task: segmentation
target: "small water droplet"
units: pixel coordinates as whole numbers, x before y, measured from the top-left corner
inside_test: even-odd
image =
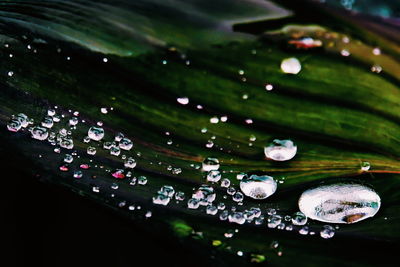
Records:
[[[123,149],[124,150],[129,151],[133,146],[133,142],[128,138],[122,138],[119,142],[119,148]]]
[[[169,203],[170,199],[171,198],[166,195],[162,194],[157,194],[157,196],[153,197],[153,200],[152,198],[154,204],[160,205],[164,205],[165,206]]]
[[[135,159],[131,157],[129,157],[125,160],[124,165],[124,167],[133,169],[134,168],[135,168],[137,164]]]
[[[217,158],[213,158],[209,157],[205,159],[202,164],[202,170],[205,171],[218,170],[220,166],[219,160]]]
[[[187,97],[179,97],[181,98],[177,98],[177,101],[179,104],[186,105],[189,103],[189,98]]]
[[[82,171],[78,170],[76,170],[75,172],[74,170],[73,177],[78,179],[82,178],[83,174]]]
[[[309,227],[307,226],[305,226],[303,227],[299,230],[299,233],[302,235],[307,235],[309,232]]]
[[[189,209],[197,209],[200,205],[200,201],[198,199],[192,198],[188,200],[187,205]]]
[[[306,215],[305,215],[301,212],[297,212],[293,214],[292,219],[292,223],[295,225],[305,225],[307,223],[307,219]]]
[[[208,172],[207,177],[207,181],[212,182],[218,182],[221,178],[222,175],[221,175],[220,171],[216,170],[212,170]]]
[[[276,215],[277,214],[273,215],[270,215],[267,220],[267,224],[269,228],[274,228],[278,226],[281,222],[282,221],[282,217],[280,215]]]
[[[240,224],[244,224],[246,220],[244,215],[243,212],[234,212],[230,214],[229,214],[228,218],[229,222],[234,223]]]
[[[300,62],[297,58],[292,58],[287,58],[281,61],[281,69],[284,73],[293,74],[298,74],[301,70],[301,66]]]
[[[88,137],[93,140],[96,141],[100,141],[104,136],[104,129],[100,127],[93,126],[89,128],[88,133]]]
[[[146,185],[148,181],[147,177],[143,176],[139,176],[138,179],[138,184],[141,185]]]
[[[32,138],[36,139],[41,141],[46,140],[49,134],[48,130],[46,128],[38,126],[34,126],[30,131],[31,131]]]
[[[333,237],[335,233],[335,229],[331,226],[329,225],[325,225],[320,232],[320,236],[325,239],[329,239]]]
[[[361,165],[361,170],[364,171],[368,171],[369,170],[371,166],[369,162],[362,162]]]
[[[90,145],[87,149],[87,154],[91,155],[95,155],[97,151],[95,147],[91,146]]]

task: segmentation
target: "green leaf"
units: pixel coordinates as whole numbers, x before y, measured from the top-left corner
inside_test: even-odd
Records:
[[[200,250],[199,255],[217,254],[214,263],[221,265],[262,263],[283,266],[295,263],[302,266],[339,265],[356,265],[365,266],[377,264],[373,251],[381,253],[398,242],[400,221],[398,199],[400,138],[399,45],[385,36],[368,29],[365,18],[357,16],[346,18],[345,13],[307,1],[303,4],[281,1],[287,10],[268,1],[214,1],[216,5],[202,1],[77,1],[4,1],[0,4],[1,52],[0,137],[11,148],[10,158],[27,158],[46,181],[68,187],[139,222],[143,229],[161,229],[176,241]],[[206,214],[204,208],[189,210],[186,203],[194,188],[206,183],[205,174],[199,168],[204,158],[213,156],[219,159],[224,177],[230,179],[233,187],[240,189],[236,174],[260,170],[281,181],[275,194],[264,201],[247,199],[239,206],[216,184],[217,201],[244,210],[253,207],[277,209],[280,215],[290,215],[298,210],[297,201],[303,191],[317,185],[342,181],[365,184],[373,187],[382,199],[382,207],[376,217],[354,224],[341,226],[331,240],[323,240],[318,235],[323,224],[314,220],[308,223],[315,235],[301,236],[296,226],[294,231],[278,230],[252,224],[233,225]],[[80,122],[72,132],[75,156],[66,173],[59,170],[65,154],[73,151],[61,148],[61,153],[54,153],[55,147],[47,142],[32,139],[27,128],[15,133],[7,131],[6,126],[13,114],[24,113],[38,124],[53,106],[62,119],[51,130],[69,129],[68,120],[78,110]],[[133,157],[138,161],[132,177],[147,176],[147,185],[130,185],[130,179],[116,180],[111,174],[114,170],[123,168],[123,159],[109,154],[102,146],[102,142],[84,142],[88,129],[100,121],[104,124],[105,141],[112,141],[119,131],[134,141],[134,149],[120,154]],[[274,138],[291,139],[298,145],[298,153],[294,159],[286,162],[274,162],[265,158],[263,148]],[[152,203],[152,198],[163,185],[172,185],[176,191],[184,191],[187,200],[161,207]],[[287,48],[287,42],[301,31],[324,42],[321,49],[298,50]],[[294,56],[301,62],[302,70],[298,75],[284,74],[280,68],[281,60]],[[227,122],[211,123],[209,118],[225,116]],[[97,153],[91,156],[86,153],[88,145],[96,147]],[[82,170],[82,179],[73,179],[73,170]],[[377,64],[383,68],[381,73],[372,72],[370,67]],[[176,101],[181,97],[188,97],[189,103],[183,106]],[[255,35],[232,31],[234,26],[247,32],[259,32]],[[362,162],[369,162],[372,167],[366,171],[361,169]],[[381,50],[381,56],[371,53],[378,43]],[[350,50],[350,57],[340,56],[343,49]],[[80,164],[90,164],[89,170],[79,169]],[[231,239],[225,233],[238,228]],[[356,249],[364,253],[362,258],[352,252]],[[266,83],[273,86],[271,92],[265,89]],[[313,16],[312,10],[320,10],[321,14]],[[100,108],[107,108],[107,115],[100,112]],[[131,205],[143,207],[133,211]],[[277,247],[270,245],[274,241],[278,242]]]

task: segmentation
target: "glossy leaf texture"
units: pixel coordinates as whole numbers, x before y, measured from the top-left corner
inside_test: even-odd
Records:
[[[375,21],[368,21],[364,16],[331,8],[325,5],[306,1],[195,1],[128,1],[75,1],[3,1],[0,5],[1,79],[0,107],[1,141],[11,147],[10,157],[22,157],[33,163],[34,170],[49,182],[66,186],[141,223],[143,228],[162,229],[180,242],[189,244],[211,263],[218,265],[259,263],[286,266],[296,261],[297,265],[373,265],[377,263],[370,252],[360,257],[353,253],[354,246],[366,251],[381,250],[396,246],[400,236],[399,198],[400,106],[400,53],[398,28]],[[223,178],[230,178],[232,186],[239,190],[237,174],[257,171],[271,175],[280,182],[274,195],[262,201],[245,198],[243,205],[237,205],[219,184],[213,185],[217,193],[217,202],[224,202],[228,210],[235,206],[239,211],[258,206],[265,214],[266,208],[275,208],[283,217],[298,211],[297,201],[303,191],[317,185],[341,181],[365,184],[373,188],[382,198],[382,208],[375,217],[356,224],[340,226],[332,240],[320,239],[319,232],[324,223],[309,221],[310,231],[316,235],[299,235],[297,226],[293,231],[270,229],[265,225],[235,225],[206,214],[204,206],[194,210],[187,209],[187,200],[198,186],[207,182],[200,166],[206,157],[219,158]],[[23,113],[34,119],[34,125],[40,124],[49,109],[54,109],[61,121],[54,124],[51,131],[70,130],[68,120],[76,115],[80,120],[75,129],[71,129],[75,147],[71,150],[52,146],[49,142],[33,140],[26,128],[15,133],[8,131],[6,126],[14,114]],[[299,148],[295,158],[286,162],[274,162],[265,158],[263,148],[275,138],[293,140]],[[132,171],[134,177],[146,176],[148,181],[146,185],[130,185],[131,178],[117,179],[112,174],[117,169],[125,169],[121,155],[135,158],[137,165]],[[163,184],[185,193],[186,199],[178,203],[172,199],[167,206],[153,205],[152,199]],[[133,141],[133,148],[116,157],[103,148],[103,141],[112,141],[119,131]],[[288,44],[297,36],[307,36],[322,41],[322,48],[296,49]],[[300,61],[302,69],[297,75],[283,73],[280,67],[282,59],[294,57]],[[101,142],[83,140],[91,126],[95,126],[101,122],[106,134]],[[66,172],[59,171],[66,153],[75,155]],[[82,170],[82,179],[73,178],[73,171]],[[86,154],[89,146],[96,147],[96,155]],[[370,170],[361,170],[365,161],[371,165]],[[238,229],[231,239],[225,233]],[[81,163],[90,165],[89,169],[80,168]],[[140,210],[128,207],[140,205]],[[176,100],[186,98],[184,104]]]

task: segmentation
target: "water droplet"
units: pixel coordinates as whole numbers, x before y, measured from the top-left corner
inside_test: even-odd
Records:
[[[162,194],[172,198],[175,193],[175,191],[173,187],[168,185],[163,185],[165,186],[162,186],[160,190],[159,189],[158,194]]]
[[[138,179],[138,184],[141,185],[146,185],[148,181],[147,177],[143,176],[139,176]]]
[[[121,152],[120,148],[115,146],[112,146],[109,151],[110,151],[110,155],[119,156]]]
[[[244,195],[240,192],[236,192],[232,197],[232,199],[236,202],[242,202],[244,198]]]
[[[96,149],[95,147],[91,146],[90,145],[87,149],[87,154],[91,155],[95,155],[97,150]]]
[[[266,90],[269,91],[273,90],[273,85],[271,84],[266,84],[265,87]]]
[[[209,157],[205,159],[202,164],[202,170],[205,171],[218,170],[220,166],[219,160],[217,158],[213,158]]]
[[[79,121],[77,117],[73,117],[69,119],[69,123],[72,127],[73,126],[77,125]]]
[[[135,159],[131,157],[129,157],[125,160],[124,165],[124,167],[128,168],[132,168],[131,169],[136,167],[137,164]]]
[[[227,210],[225,210],[221,212],[219,216],[219,219],[224,221],[228,219],[229,213]]]
[[[381,200],[377,193],[370,188],[363,185],[355,184],[347,184],[343,183],[341,184],[326,185],[305,191],[301,196],[299,200],[299,208],[309,218],[324,222],[335,223],[354,223],[374,216],[378,211],[381,204]]]
[[[59,169],[60,171],[67,172],[69,169],[69,165],[68,164],[64,164],[60,166]]]
[[[187,205],[189,209],[197,209],[200,205],[200,201],[198,199],[192,198],[188,200]]]
[[[181,191],[177,191],[179,192],[176,192],[175,197],[176,200],[179,201],[183,201],[185,198],[185,193]]]
[[[170,197],[166,196],[168,195],[161,194],[157,194],[157,196],[153,197],[153,203],[158,205],[162,205],[166,206],[169,202],[170,201]]]
[[[182,98],[177,98],[177,102],[183,105],[187,105],[189,102],[189,98],[187,97],[180,97]]]
[[[69,154],[65,154],[64,158],[64,162],[69,163],[71,163],[73,160],[73,156]]]
[[[212,202],[215,200],[216,196],[216,195],[213,188],[211,186],[207,185],[202,185],[192,194],[192,198],[199,200],[204,200],[205,203]]]
[[[100,141],[104,136],[104,129],[100,127],[93,126],[89,128],[88,133],[88,137],[93,140],[96,141]]]
[[[371,66],[371,71],[375,73],[381,73],[383,69],[382,68],[380,65],[374,64],[376,65]]]
[[[259,175],[250,175],[250,177],[246,176],[241,180],[240,184],[240,188],[243,193],[247,196],[254,199],[264,199],[274,194],[277,188],[277,184],[273,177],[265,175],[257,176]]]
[[[307,219],[306,215],[305,215],[301,212],[297,212],[293,214],[292,219],[292,223],[295,225],[305,225],[307,223]]]
[[[57,112],[53,109],[48,109],[47,111],[47,115],[50,116],[54,116],[56,113]]]
[[[42,126],[48,128],[52,128],[54,124],[53,119],[52,117],[48,116],[46,116],[41,123]]]
[[[44,140],[46,140],[49,134],[47,129],[43,127],[38,126],[34,126],[30,131],[31,131],[32,138],[43,141]]]
[[[325,239],[329,239],[333,237],[335,233],[335,229],[331,226],[329,225],[326,225],[322,227],[324,228],[320,231],[320,236]]]
[[[119,186],[117,183],[112,183],[111,185],[111,189],[116,190],[120,187]]]
[[[369,170],[371,166],[369,162],[362,162],[361,165],[361,170],[364,171],[368,171]]]
[[[114,178],[121,179],[125,178],[124,170],[120,169],[118,169],[112,173],[112,175]]]
[[[208,205],[206,208],[206,213],[210,215],[214,215],[217,214],[218,210],[218,208],[214,205]]]
[[[307,226],[305,226],[303,227],[299,230],[299,233],[302,235],[307,235],[309,232],[309,227]]]
[[[274,139],[271,144],[267,146],[264,148],[264,152],[266,157],[275,161],[286,161],[292,159],[296,154],[297,150],[297,146],[290,140],[284,140]]]
[[[101,113],[106,114],[108,113],[108,109],[104,107],[100,109]]]
[[[229,222],[240,224],[244,224],[246,220],[244,215],[243,212],[234,212],[230,214],[229,214],[228,218]]]
[[[211,123],[215,124],[219,122],[219,118],[217,117],[214,117],[210,118],[210,123]]]
[[[73,140],[71,137],[65,137],[61,139],[59,143],[60,147],[67,149],[73,149],[74,145]]]
[[[7,123],[7,129],[12,132],[18,132],[22,127],[22,125],[20,121],[15,119],[12,119],[11,121]]]
[[[348,50],[344,49],[342,50],[340,51],[342,52],[340,52],[342,56],[346,57],[350,56],[350,52]]]
[[[221,180],[221,187],[229,188],[227,187],[229,187],[231,183],[229,179],[225,178]]]
[[[293,74],[298,74],[301,70],[301,66],[300,62],[297,58],[292,58],[287,58],[281,61],[281,69],[284,73]]]
[[[82,178],[83,174],[82,171],[78,170],[76,170],[75,172],[74,170],[73,177],[78,179]]]
[[[122,138],[120,141],[119,146],[121,149],[128,151],[133,147],[133,143],[130,139],[126,138]]]
[[[281,222],[282,221],[282,217],[280,215],[276,215],[277,214],[273,215],[270,215],[267,220],[267,224],[269,228],[274,228],[278,226]]]
[[[212,182],[217,182],[221,179],[221,175],[220,171],[216,170],[212,170],[208,172],[207,177],[207,181]]]
[[[374,55],[380,55],[381,53],[381,52],[380,48],[377,47],[373,49],[372,52]]]

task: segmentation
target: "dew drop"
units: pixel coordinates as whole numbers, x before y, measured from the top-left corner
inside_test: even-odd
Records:
[[[124,165],[124,167],[133,169],[134,168],[135,168],[137,164],[135,159],[131,157],[129,157],[125,160]]]
[[[273,177],[265,175],[257,176],[259,175],[250,175],[250,177],[246,176],[241,180],[240,184],[240,188],[243,193],[247,196],[254,199],[264,199],[274,194],[277,188],[277,184]]]
[[[220,166],[219,160],[217,158],[213,158],[209,157],[205,159],[202,164],[202,170],[205,171],[218,170]]]
[[[301,212],[295,212],[297,213],[293,214],[292,219],[291,219],[293,224],[296,225],[305,225],[307,222],[307,217]]]
[[[300,210],[309,218],[324,222],[335,223],[346,223],[348,224],[357,222],[373,216],[378,212],[381,204],[381,200],[378,194],[370,188],[363,185],[355,184],[349,184],[341,183],[339,184],[326,185],[307,190],[302,194],[298,202]]]
[[[297,58],[292,58],[287,58],[281,61],[281,69],[284,73],[293,74],[298,74],[301,70],[301,66],[300,62]]]
[[[243,212],[234,212],[230,214],[229,214],[228,218],[229,222],[234,223],[240,224],[244,224],[246,220],[244,215]]]
[[[177,98],[177,101],[179,104],[186,105],[189,103],[189,98],[187,97],[179,97],[181,98]]]
[[[96,141],[100,141],[104,136],[104,129],[100,127],[93,126],[89,128],[88,133],[88,137],[93,140]]]
[[[130,139],[126,138],[122,138],[120,141],[119,146],[121,149],[128,151],[133,147],[133,143]]]
[[[43,141],[44,140],[46,140],[49,134],[47,129],[43,127],[37,126],[36,126],[32,128],[31,131],[32,138]]]
[[[168,195],[161,194],[157,194],[157,196],[153,197],[153,203],[158,205],[162,205],[166,206],[170,201],[170,197],[166,196]]]
[[[331,226],[329,225],[325,225],[320,232],[320,236],[325,239],[329,239],[333,237],[335,233],[335,229]]]
[[[207,177],[207,181],[212,182],[217,182],[221,179],[221,175],[220,171],[216,170],[212,170],[208,172]]]
[[[284,140],[274,139],[271,144],[270,144],[264,148],[264,152],[266,157],[275,161],[286,161],[291,159],[296,155],[297,151],[297,146],[290,140]]]

